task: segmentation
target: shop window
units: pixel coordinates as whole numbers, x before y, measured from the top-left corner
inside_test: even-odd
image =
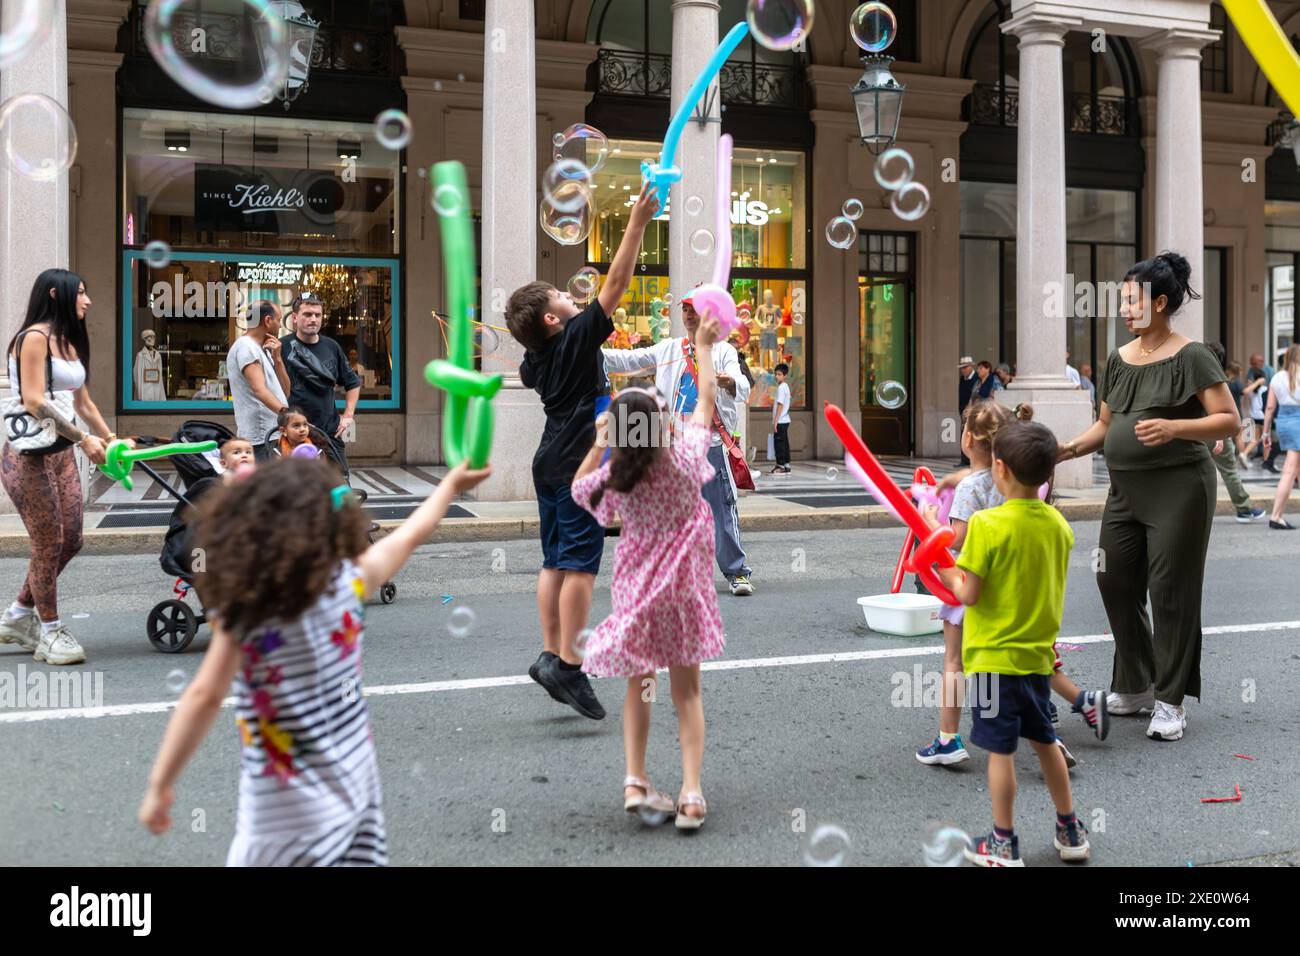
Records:
[[[1207,46],[1202,50],[1201,61],[1201,89],[1206,92],[1225,93],[1231,92],[1229,45],[1231,36],[1229,20],[1221,3],[1215,2],[1210,5],[1209,27],[1222,33],[1216,42]]]
[[[744,352],[755,381],[749,404],[751,408],[770,408],[775,395],[774,366],[782,361],[789,365],[793,408],[806,408],[809,394],[806,360],[809,354],[808,330],[811,320],[806,263],[804,153],[737,146],[733,157],[731,211],[732,248],[731,292],[738,305],[750,312],[749,326],[735,334],[733,343]],[[652,314],[653,302],[669,293],[679,299],[690,290],[670,285],[668,231],[681,221],[690,232],[707,231],[713,242],[714,208],[702,200],[698,206],[688,198],[680,214],[669,207],[646,229],[636,274],[614,317],[616,328],[610,347],[635,348],[653,345],[656,323]],[[592,181],[598,219],[587,242],[588,263],[604,273],[622,239],[629,211],[640,189],[640,160],[658,156],[659,144],[610,140],[608,160]]]
[[[400,303],[399,155],[377,145],[368,124],[130,109],[123,112],[123,162],[122,407],[127,410],[222,407],[230,398],[225,356],[235,337],[245,332],[247,311],[260,300],[276,301],[285,312],[285,333],[293,330],[287,307],[300,291],[314,290],[326,303],[322,334],[335,339],[349,355],[363,382],[360,408],[397,408],[400,404],[399,315]],[[151,331],[156,350],[141,352],[145,331]],[[165,243],[169,253],[160,259],[151,243]]]

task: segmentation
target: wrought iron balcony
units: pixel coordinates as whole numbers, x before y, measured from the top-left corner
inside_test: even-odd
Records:
[[[1133,99],[1120,96],[1105,96],[1086,93],[1068,94],[1065,99],[1066,132],[1098,135],[1137,136],[1136,104]],[[974,125],[1013,127],[1018,125],[1019,92],[1017,88],[1006,88],[994,85],[976,84],[964,103],[964,118]]]
[[[736,61],[728,61],[719,74],[723,104],[782,107],[793,109],[802,106],[803,72],[800,66]],[[601,49],[593,69],[591,85],[597,93],[668,99],[671,92],[671,56],[618,50]]]

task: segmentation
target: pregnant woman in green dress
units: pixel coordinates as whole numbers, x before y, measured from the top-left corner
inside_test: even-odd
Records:
[[[1153,713],[1147,733],[1153,739],[1178,740],[1186,727],[1184,696],[1200,697],[1201,603],[1205,560],[1217,496],[1216,474],[1208,445],[1234,435],[1240,421],[1220,364],[1208,347],[1172,330],[1171,318],[1187,297],[1198,298],[1189,286],[1190,265],[1180,254],[1168,252],[1134,265],[1125,276],[1120,313],[1134,339],[1109,354],[1099,390],[1099,420],[1080,436],[1060,446],[1059,461],[1103,449],[1111,481],[1100,533],[1101,560],[1096,578],[1115,640],[1113,675],[1106,709],[1113,715]],[[1146,607],[1148,592],[1154,619],[1154,632]]]

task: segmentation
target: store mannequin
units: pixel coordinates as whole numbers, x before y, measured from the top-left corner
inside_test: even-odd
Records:
[[[619,307],[614,312],[612,319],[615,329],[612,347],[620,349],[630,349],[632,345],[628,323],[628,316],[625,308]]]
[[[163,376],[163,365],[161,353],[156,349],[156,333],[150,328],[141,333],[143,346],[136,356],[134,363],[134,398],[140,401],[165,401],[167,397]]]
[[[764,289],[763,294],[763,304],[758,307],[755,317],[759,327],[759,366],[771,371],[779,361],[777,334],[777,329],[781,321],[781,309],[774,304],[774,297],[771,289]]]

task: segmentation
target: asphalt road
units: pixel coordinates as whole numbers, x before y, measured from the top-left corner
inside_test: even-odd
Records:
[[[747,599],[720,594],[728,645],[723,664],[705,673],[707,826],[696,837],[647,827],[622,812],[621,680],[595,683],[611,716],[592,723],[555,702],[522,675],[540,650],[533,596],[540,551],[534,541],[425,546],[397,578],[397,601],[367,610],[365,674],[383,779],[390,851],[393,864],[801,864],[809,857],[855,864],[921,864],[921,838],[934,823],[950,822],[974,834],[991,826],[982,752],[954,770],[921,766],[911,754],[937,730],[933,707],[895,707],[890,698],[915,667],[936,671],[940,637],[896,638],[868,632],[855,599],[886,590],[902,532],[855,530],[794,537],[770,532],[746,538],[758,593]],[[1072,775],[1077,810],[1093,830],[1093,865],[1173,865],[1297,859],[1300,819],[1293,772],[1300,728],[1300,603],[1296,583],[1300,537],[1216,520],[1204,599],[1205,642],[1203,701],[1189,701],[1189,730],[1180,743],[1155,743],[1144,738],[1145,718],[1119,718],[1102,744],[1064,707],[1061,735],[1081,761]],[[89,651],[88,671],[103,675],[103,704],[117,710],[94,718],[0,705],[0,864],[81,865],[221,864],[233,831],[238,769],[234,717],[226,710],[181,781],[174,832],[157,839],[138,827],[133,816],[168,715],[144,706],[171,702],[199,662],[207,631],[182,655],[157,654],[143,636],[146,614],[172,587],[151,557],[78,557],[61,583],[62,615]],[[1062,633],[1067,671],[1082,686],[1105,687],[1113,646],[1090,566],[1099,525],[1079,523]],[[1017,826],[1028,865],[1060,865],[1051,847],[1052,807],[1031,752],[1021,753]],[[680,781],[675,725],[665,675],[652,730],[648,768],[659,787],[674,793]],[[0,647],[0,674],[48,670],[11,646]],[[592,621],[608,611],[608,572],[616,539],[610,539]],[[14,593],[25,564],[2,560],[0,591]],[[474,612],[469,634],[454,637],[447,627],[458,607]],[[1201,797],[1231,795],[1241,785],[1241,802],[1203,805]]]

